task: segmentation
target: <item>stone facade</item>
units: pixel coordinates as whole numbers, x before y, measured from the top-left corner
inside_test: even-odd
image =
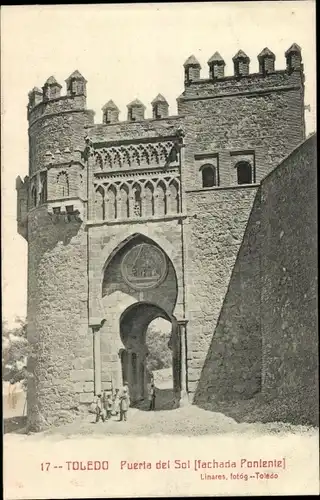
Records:
[[[318,376],[318,370],[317,271],[317,222],[316,218],[317,194],[316,135],[306,140],[304,144],[291,153],[261,184],[261,231],[264,244],[261,254],[261,330],[263,342],[263,353],[264,361],[262,374],[263,390],[272,395],[283,396],[292,393],[306,410],[317,401],[318,394],[316,387]]]
[[[278,278],[267,276],[272,270],[266,250],[274,253],[273,240],[266,246],[265,239],[271,230],[271,204],[280,218],[292,228],[298,219],[285,172],[291,169],[290,157],[277,167],[305,138],[304,113],[304,78],[300,47],[293,45],[286,54],[287,68],[275,71],[273,55],[267,48],[259,56],[259,74],[250,74],[248,57],[241,51],[234,57],[235,75],[224,77],[224,62],[219,54],[209,60],[209,79],[200,79],[200,65],[192,55],[185,63],[185,88],[178,100],[178,116],[170,116],[166,99],[160,94],[152,101],[153,119],[144,119],[145,105],[136,99],[128,105],[128,121],[118,122],[118,107],[110,100],[102,109],[102,124],[94,124],[92,111],[86,109],[86,81],[77,70],[67,80],[67,96],[60,96],[61,86],[50,76],[42,90],[35,88],[29,94],[30,169],[28,178],[17,180],[18,202],[18,231],[29,243],[28,288],[28,335],[34,353],[29,362],[28,419],[30,428],[37,430],[73,419],[79,410],[87,410],[95,394],[113,389],[128,378],[133,401],[143,397],[147,383],[145,337],[148,324],[158,316],[172,322],[170,344],[173,360],[173,387],[177,400],[201,403],[211,394],[218,398],[249,398],[262,391],[287,386],[289,382],[272,374],[277,362],[284,370],[291,365],[282,361],[271,362],[278,349],[277,326],[267,323],[275,298],[271,292]],[[290,291],[280,287],[278,291],[279,300]],[[295,352],[298,357],[304,352],[301,341]],[[295,242],[284,237],[289,249]],[[292,300],[289,307],[298,309],[297,302]],[[293,189],[300,183],[292,179]],[[306,259],[314,255],[311,247]]]
[[[203,329],[209,332],[204,363],[196,360],[192,352],[189,358],[202,367],[200,379],[196,384],[195,402],[200,405],[216,399],[249,398],[259,394],[261,401],[277,400],[277,405],[286,404],[286,417],[296,422],[317,424],[318,420],[318,333],[317,310],[317,235],[316,212],[317,195],[316,184],[316,134],[299,146],[264,179],[256,192],[250,215],[245,228],[241,233],[241,241],[238,252],[234,252],[231,278],[226,279],[227,289],[217,301],[220,315],[214,325],[211,317],[199,310],[196,314]],[[214,291],[221,272],[218,259],[216,273],[209,267],[202,275],[197,270],[197,276],[206,276]],[[199,226],[195,241],[202,237],[209,239],[208,233],[215,234],[213,224],[210,231]],[[229,230],[241,229],[234,218],[232,223],[225,217]],[[203,334],[200,346],[200,352],[205,340]]]

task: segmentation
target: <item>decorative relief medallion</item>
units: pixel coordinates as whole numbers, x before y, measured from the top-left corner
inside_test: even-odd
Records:
[[[159,286],[165,278],[167,273],[167,260],[165,255],[158,247],[146,243],[142,243],[130,249],[125,255],[122,261],[121,268],[123,277],[129,286],[137,290],[142,290]]]

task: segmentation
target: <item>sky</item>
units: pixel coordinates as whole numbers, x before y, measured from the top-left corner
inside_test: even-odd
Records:
[[[27,93],[35,86],[42,87],[49,75],[54,75],[65,91],[65,80],[76,68],[87,78],[87,108],[96,111],[95,122],[101,124],[102,106],[112,98],[120,110],[120,120],[126,120],[126,105],[137,97],[147,106],[146,117],[151,117],[151,101],[160,91],[170,104],[170,114],[176,114],[176,99],[183,90],[183,63],[193,53],[202,65],[201,77],[206,78],[208,74],[207,60],[218,50],[226,61],[225,75],[233,74],[232,58],[240,48],[251,57],[250,72],[258,71],[257,55],[266,45],[276,54],[276,69],[285,69],[284,53],[294,41],[301,47],[306,78],[305,85],[305,104],[312,108],[306,112],[307,135],[315,130],[316,116],[316,96],[315,2],[311,1],[252,2],[230,2],[146,4],[39,6],[6,6],[1,8],[1,161],[2,237],[2,317],[12,326],[16,316],[26,317],[27,281],[27,242],[16,232],[16,201],[15,180],[28,174],[28,152]]]

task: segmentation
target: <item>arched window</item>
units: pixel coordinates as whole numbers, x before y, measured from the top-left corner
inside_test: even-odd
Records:
[[[235,168],[237,169],[237,183],[240,184],[251,184],[253,180],[252,177],[252,168],[249,162],[245,161],[241,161],[236,164]]]
[[[217,185],[217,180],[216,169],[217,168],[212,165],[206,165],[201,168],[202,175],[202,187],[213,187]]]

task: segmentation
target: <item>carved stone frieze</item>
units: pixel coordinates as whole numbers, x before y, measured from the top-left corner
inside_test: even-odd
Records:
[[[179,160],[179,149],[175,141],[165,141],[167,142],[145,143],[115,146],[102,148],[94,151],[95,161],[95,172],[109,170],[113,170],[139,168],[148,168],[148,166],[161,167],[166,167],[172,164],[177,164]]]

